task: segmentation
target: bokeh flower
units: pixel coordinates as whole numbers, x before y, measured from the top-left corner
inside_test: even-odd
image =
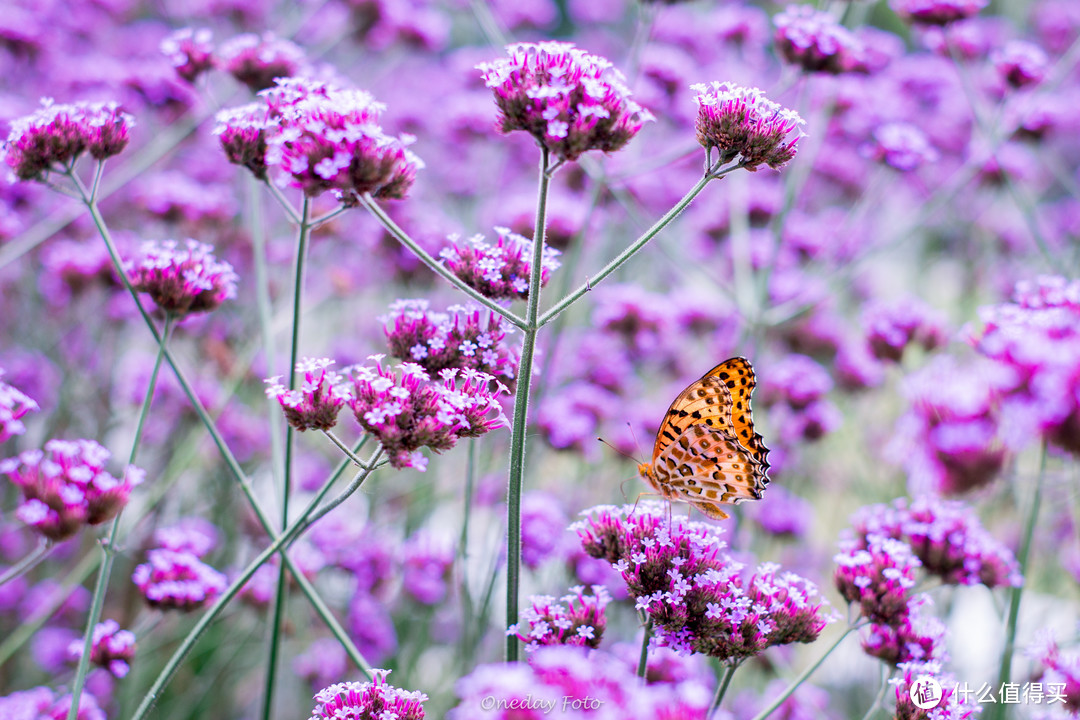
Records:
[[[32,689],[13,693],[0,698],[0,717],[16,720],[63,720],[67,718],[72,704],[71,694],[60,695],[46,687],[37,687]],[[93,694],[84,691],[80,697],[76,720],[106,720],[106,715]]]
[[[773,22],[776,27],[774,42],[778,52],[784,60],[809,72],[826,72],[835,74],[860,70],[864,48],[856,35],[835,20],[829,13],[816,10],[808,5],[789,5],[786,9],[774,16]]]
[[[719,162],[724,165],[738,158],[740,165],[749,170],[755,170],[764,163],[774,169],[780,169],[796,156],[798,140],[804,135],[800,128],[805,122],[796,112],[786,109],[767,99],[762,91],[756,88],[746,88],[727,81],[692,85],[691,89],[695,91],[698,110],[695,126],[697,141],[708,150],[717,149],[720,155]]]
[[[936,161],[940,156],[921,129],[909,123],[897,121],[885,123],[874,129],[871,140],[861,149],[865,156],[882,162],[887,165],[903,172],[912,171],[927,163]]]
[[[923,25],[945,25],[974,16],[982,9],[989,4],[989,0],[889,0],[890,7],[903,19],[914,24]]]
[[[160,50],[169,59],[179,76],[191,84],[201,75],[213,68],[216,62],[211,30],[207,28],[183,28],[173,32],[161,42]]]
[[[34,400],[18,389],[0,380],[0,444],[15,435],[25,434],[25,427],[21,419],[30,412],[39,410],[39,406]],[[0,369],[0,378],[5,372]]]
[[[449,539],[429,529],[421,529],[406,540],[402,549],[402,585],[405,592],[420,604],[432,606],[440,604],[446,600],[455,557],[455,546]]]
[[[222,44],[219,50],[222,67],[240,82],[246,85],[254,92],[260,91],[273,86],[276,79],[294,77],[307,69],[307,59],[302,49],[290,41],[278,38],[273,33],[266,33],[261,36],[253,34],[244,34],[233,37]]]
[[[226,589],[228,583],[224,575],[203,562],[192,553],[159,548],[148,551],[147,562],[137,566],[131,578],[151,607],[162,609],[194,610],[215,599]]]
[[[122,630],[115,620],[105,620],[94,627],[92,638],[91,662],[105,669],[116,678],[124,678],[130,670],[130,664],[136,652],[136,639],[133,632],[126,630]],[[76,660],[82,657],[84,646],[82,637],[69,645],[69,654]]]
[[[212,246],[189,239],[182,244],[174,240],[146,241],[142,244],[139,258],[127,263],[125,269],[135,289],[148,294],[162,311],[178,319],[194,313],[210,312],[220,306],[224,301],[235,297],[238,277],[230,264],[215,257]]]

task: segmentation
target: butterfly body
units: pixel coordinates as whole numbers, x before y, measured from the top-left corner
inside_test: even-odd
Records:
[[[761,436],[754,431],[750,410],[750,396],[756,384],[752,366],[743,358],[731,358],[718,365],[684,390],[670,406],[658,431],[651,462],[639,464],[640,476],[667,500],[688,502],[709,517],[720,519],[728,517],[719,505],[734,504],[746,499],[760,499],[768,480],[768,450]]]

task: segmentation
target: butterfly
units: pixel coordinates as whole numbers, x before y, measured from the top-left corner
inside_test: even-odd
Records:
[[[745,499],[760,499],[768,482],[768,450],[761,435],[754,431],[750,406],[750,396],[756,384],[753,368],[745,358],[735,357],[720,363],[678,395],[669,408],[657,433],[652,461],[638,465],[639,475],[667,500],[687,502],[710,518],[723,519],[729,516],[719,507],[724,504],[735,504]]]

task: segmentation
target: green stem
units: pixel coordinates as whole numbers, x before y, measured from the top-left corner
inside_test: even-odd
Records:
[[[122,507],[113,519],[106,542],[102,546],[103,555],[96,582],[83,638],[83,651],[79,660],[71,692],[72,698],[67,720],[76,720],[78,713],[81,695],[90,666],[94,629],[100,621],[103,610],[105,597],[116,552],[116,545],[123,509]],[[134,464],[138,449],[154,395],[167,341],[172,329],[174,319],[171,314],[166,314],[164,326],[160,336],[157,354],[144,399],[140,411],[128,460],[128,468]]]
[[[1023,536],[1017,559],[1023,578],[1022,584],[1011,589],[1005,636],[1005,644],[1000,662],[998,688],[1010,682],[1012,658],[1015,648],[1015,640],[1023,588],[1027,581],[1028,565],[1034,532],[1040,510],[1043,480],[1047,462],[1047,448],[1044,440],[1041,454],[1039,470],[1028,516],[1025,523]],[[1004,718],[1004,708],[995,707],[991,718]]]
[[[650,615],[644,625],[644,633],[636,673],[638,678],[646,679],[649,643],[652,636],[653,623],[653,619]]]
[[[710,706],[706,714],[707,719],[712,717],[717,711],[727,691],[733,676],[739,665],[737,663],[725,666],[725,670],[723,675],[718,684],[717,690]]]
[[[884,700],[885,694],[889,686],[888,680],[891,674],[889,665],[883,663],[882,668],[882,675],[879,690],[873,702],[867,710],[862,719],[863,720],[870,720],[879,708],[880,709]]]
[[[347,459],[354,464],[363,468],[363,461],[357,456],[356,452],[352,450],[347,446],[330,430],[324,430],[323,432],[326,437],[345,454]],[[359,443],[361,448],[369,436],[365,435]]]
[[[297,365],[299,353],[304,275],[311,225],[310,221],[311,199],[305,194],[299,218],[299,232],[295,263],[292,311],[292,329],[290,346],[289,389],[295,391],[297,380]],[[270,720],[276,679],[277,660],[281,644],[282,623],[288,591],[288,569],[285,563],[280,563],[271,622],[266,674],[263,698],[262,715],[263,720]],[[282,492],[282,529],[287,528],[289,519],[289,501],[291,493],[292,459],[296,432],[291,424],[286,427]]]
[[[517,314],[486,297],[460,279],[415,242],[411,237],[394,222],[371,197],[366,195],[360,199],[361,204],[378,219],[384,228],[388,232],[406,247],[432,270],[477,302],[504,318],[520,329],[525,329],[527,322]]]
[[[468,650],[471,646],[472,625],[474,621],[474,602],[469,583],[468,564],[469,560],[468,547],[469,530],[476,477],[476,442],[468,442],[462,517],[462,525],[459,541],[457,557],[459,571],[461,594],[462,626],[460,646],[461,661],[467,665],[471,664],[471,655]]]
[[[756,715],[752,720],[764,720],[795,692],[800,685],[808,679],[849,634],[863,625],[851,625],[845,631],[814,663],[809,666],[768,706]]]
[[[527,419],[533,359],[538,328],[539,304],[541,293],[541,274],[546,235],[546,216],[550,175],[549,171],[550,153],[545,146],[541,151],[538,193],[526,319],[523,342],[516,375],[516,390],[512,424],[507,501],[507,568],[506,591],[506,626],[517,622],[518,618],[521,542],[521,498],[524,479]],[[506,635],[506,661],[511,662],[518,660],[518,638],[512,635]]]
[[[0,577],[0,586],[12,581],[30,571],[46,558],[54,545],[45,538],[41,538],[41,540],[35,548],[16,564],[6,570]]]

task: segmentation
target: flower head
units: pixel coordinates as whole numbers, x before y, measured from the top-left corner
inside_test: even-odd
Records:
[[[494,245],[486,242],[483,236],[477,235],[463,240],[456,235],[448,238],[450,244],[439,253],[447,267],[459,278],[485,296],[494,299],[524,299],[528,298],[533,241],[504,228],[495,228],[498,238]],[[557,259],[559,252],[553,248],[545,246],[541,266],[540,287],[546,286],[551,273],[561,265]]]
[[[937,160],[939,155],[922,131],[917,127],[905,122],[890,122],[877,127],[873,132],[872,140],[862,148],[862,154],[904,172],[914,170],[924,164]]]
[[[837,22],[829,13],[816,10],[809,5],[791,5],[773,18],[776,29],[774,40],[777,50],[784,59],[808,72],[826,72],[836,74],[863,69],[862,60],[864,49],[859,39],[849,30]]]
[[[182,552],[189,552],[200,558],[211,552],[217,545],[220,533],[216,527],[209,521],[200,517],[194,516],[181,519],[173,525],[157,528],[152,535],[156,547]]]
[[[742,87],[729,82],[713,82],[709,84],[697,84],[690,86],[697,94],[698,112],[695,125],[697,141],[708,150],[718,148],[722,164],[739,157],[741,166],[753,171],[763,164],[775,169],[781,168],[796,156],[798,140],[805,134],[798,128],[805,122],[798,114],[767,99],[760,89]]]
[[[892,538],[871,534],[865,538],[865,546],[854,542],[846,542],[834,559],[837,565],[834,575],[834,582],[841,596],[850,603],[858,605],[863,616],[876,623],[898,625],[908,614],[909,591],[915,586],[915,571],[921,564],[906,543]]]
[[[390,671],[377,669],[373,671],[373,679],[367,683],[351,682],[335,684],[320,690],[314,697],[316,704],[309,720],[367,720],[422,720],[425,716],[423,704],[429,698],[423,693],[399,689],[385,682]]]
[[[589,150],[612,152],[625,146],[646,122],[653,119],[651,114],[632,100],[624,78],[607,59],[587,53],[570,43],[549,41],[538,43],[519,43],[506,46],[508,57],[477,66],[487,87],[492,88],[501,116],[500,130],[504,133],[520,130],[527,132],[559,159],[573,161]]]
[[[136,639],[134,634],[127,630],[122,630],[115,620],[107,620],[96,625],[93,632],[92,639],[91,662],[106,669],[112,675],[117,678],[124,678],[130,669],[130,662],[136,653]],[[69,645],[69,653],[73,659],[81,658],[84,649],[82,637]]]
[[[906,347],[912,343],[917,344],[929,351],[944,344],[946,340],[946,325],[943,315],[914,296],[892,303],[876,303],[869,306],[863,314],[862,322],[866,330],[869,348],[877,359],[899,362]]]
[[[23,392],[0,380],[0,444],[14,435],[20,435],[25,433],[25,427],[20,419],[32,411],[36,411],[40,408],[37,403]],[[0,368],[0,378],[5,372]]]
[[[92,440],[67,441],[54,439],[47,442],[43,450],[26,451],[16,457],[0,461],[0,473],[5,474],[21,489],[24,501],[15,513],[19,519],[50,540],[58,541],[71,537],[85,525],[97,525],[112,519],[127,502],[132,488],[143,481],[143,471],[130,465],[121,480],[106,472],[105,466],[110,457],[109,451]]]
[[[307,68],[307,60],[302,49],[290,41],[278,38],[270,32],[260,36],[253,34],[244,34],[236,36],[222,44],[219,51],[223,68],[241,82],[256,92],[273,86],[275,79],[292,77],[297,75]]]
[[[402,363],[396,370],[384,368],[377,357],[375,367],[357,367],[353,369],[353,396],[349,403],[360,425],[378,438],[395,468],[413,467],[423,471],[428,461],[417,451],[423,446],[439,452],[452,448],[460,438],[477,437],[507,424],[497,397],[507,389],[490,375],[470,369],[445,369],[439,373],[439,380],[433,380],[420,366],[413,363]]]
[[[982,9],[988,5],[989,0],[889,0],[890,7],[903,19],[914,24],[923,25],[945,25],[974,16]]]
[[[1043,666],[1041,676],[1035,679],[1041,680],[1047,687],[1053,685],[1060,689],[1065,699],[1064,708],[1074,716],[1080,711],[1080,654],[1062,654],[1049,631],[1043,631],[1036,647],[1032,648],[1031,653]]]
[[[606,626],[605,609],[611,597],[603,586],[592,586],[592,595],[585,595],[583,585],[570,588],[570,593],[557,600],[550,596],[532,596],[530,600],[531,606],[522,613],[522,621],[528,623],[528,629],[520,628],[520,624],[512,627],[507,633],[515,635],[526,644],[526,652],[533,652],[543,645],[572,645],[593,648],[598,647]]]
[[[940,619],[922,611],[930,602],[929,596],[921,594],[910,598],[908,610],[896,625],[880,623],[871,623],[861,638],[863,650],[870,656],[879,658],[890,665],[912,662],[944,662],[947,658],[946,643],[946,627]]]
[[[301,432],[311,429],[328,430],[336,425],[338,414],[350,397],[348,388],[344,385],[342,376],[327,369],[335,362],[327,358],[312,359],[306,358],[297,363],[295,370],[303,376],[301,387],[296,390],[289,390],[280,383],[280,376],[264,380],[268,385],[266,392],[268,397],[278,400],[290,425]]]
[[[182,28],[172,33],[161,42],[160,50],[170,60],[178,75],[189,83],[193,82],[201,75],[214,67],[215,59],[213,54],[212,31],[207,28]]]
[[[1020,40],[1012,40],[993,53],[991,58],[998,73],[1007,84],[1014,88],[1030,87],[1041,83],[1049,70],[1049,60],[1045,52],[1038,45]]]
[[[405,543],[403,549],[403,566],[402,583],[405,590],[413,599],[424,605],[438,605],[446,599],[449,580],[455,557],[455,546],[449,539],[438,535],[427,529],[422,529],[410,537]]]
[[[237,107],[225,109],[218,112],[215,118],[217,122],[214,131],[229,162],[246,167],[258,180],[266,180],[268,169],[266,163],[267,139],[270,134],[277,129],[277,123],[269,117],[268,110],[264,103],[256,102]]]
[[[979,716],[983,706],[973,701],[974,698],[962,692],[957,692],[958,684],[952,676],[944,671],[940,662],[934,661],[912,662],[901,663],[897,668],[902,674],[891,678],[888,683],[894,686],[896,701],[895,720],[971,720]],[[929,710],[919,709],[913,701],[913,686],[924,676],[933,677],[941,686],[941,699],[935,707]]]
[[[59,696],[47,687],[38,687],[29,690],[16,692],[4,697],[0,697],[0,717],[16,720],[63,720],[67,718],[72,704],[72,696],[68,694]],[[93,695],[88,692],[83,692],[80,697],[76,720],[106,720],[106,715]]]
[[[225,590],[228,584],[225,575],[200,561],[193,553],[159,548],[148,551],[146,563],[138,565],[133,572],[132,579],[151,607],[165,609],[194,610],[213,600]]]
[[[237,275],[230,264],[212,256],[213,246],[188,239],[182,244],[174,240],[147,241],[142,244],[140,258],[127,263],[126,269],[136,290],[148,293],[161,310],[179,319],[193,313],[213,311],[226,300],[236,297]]]
[[[3,145],[5,162],[18,180],[43,180],[49,172],[65,172],[85,151],[99,161],[119,153],[127,146],[134,119],[120,110],[117,103],[93,103],[55,104],[51,98],[44,98],[42,107],[30,115],[13,120],[7,140]]]

